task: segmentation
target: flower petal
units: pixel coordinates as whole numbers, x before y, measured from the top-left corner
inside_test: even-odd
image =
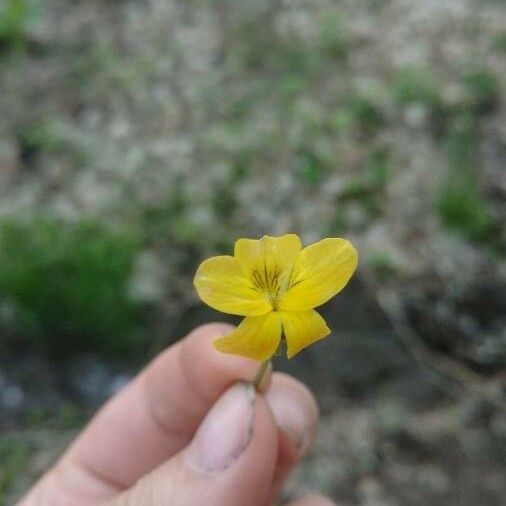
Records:
[[[288,359],[292,357],[304,348],[325,337],[331,333],[325,321],[319,313],[311,309],[311,310],[299,312],[292,312],[286,311],[280,312],[285,337],[287,345],[287,353]]]
[[[199,267],[194,279],[194,285],[201,299],[212,308],[230,314],[245,316],[257,316],[271,311],[272,307],[267,298],[254,287],[245,273],[239,261],[231,256],[217,256],[205,260]]]
[[[293,268],[294,263],[302,248],[299,237],[295,234],[289,234],[279,237],[264,236],[260,240],[248,239],[240,239],[235,242],[234,256],[240,261],[248,275],[261,286],[268,287],[272,285],[272,280],[276,271],[278,273],[276,277],[278,283],[286,286]]]
[[[358,259],[357,252],[350,242],[339,238],[326,238],[303,249],[296,261],[289,288],[279,304],[279,310],[302,311],[316,307],[326,302],[344,288],[356,269]]]
[[[261,361],[269,359],[276,351],[280,343],[281,337],[281,319],[278,312],[271,312],[261,316],[252,316],[246,317],[236,329],[231,333],[214,341],[215,348],[223,352],[239,355]]]

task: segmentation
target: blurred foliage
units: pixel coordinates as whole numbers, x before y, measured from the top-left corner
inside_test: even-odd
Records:
[[[362,126],[368,128],[373,129],[381,126],[382,120],[382,114],[380,108],[375,102],[374,97],[364,94],[356,93],[349,97],[347,102],[349,111],[352,118]]]
[[[395,267],[394,262],[391,256],[388,252],[384,251],[372,251],[367,255],[366,261],[373,271],[378,281],[385,281],[394,276],[395,272]]]
[[[26,168],[31,169],[36,169],[39,165],[39,159],[45,155],[68,160],[71,165],[77,169],[85,165],[88,159],[88,155],[83,147],[68,137],[67,126],[63,124],[56,118],[47,118],[42,121],[34,121],[23,124],[18,127],[17,134],[20,156],[24,163]]]
[[[466,105],[469,109],[474,110],[479,113],[486,112],[494,106],[498,102],[500,89],[498,77],[485,69],[477,69],[464,74],[461,79],[464,88],[468,94],[468,102]]]
[[[136,315],[138,310],[128,297],[128,285],[139,246],[137,238],[123,231],[112,231],[98,223],[87,221],[71,224],[48,218],[36,218],[30,221],[5,220],[0,226],[0,297],[13,308],[15,325],[21,335],[28,336],[36,346],[48,352],[54,357],[62,357],[84,350],[97,350],[106,354],[122,353],[129,349],[138,335]]]
[[[477,179],[477,161],[476,157],[477,127],[471,115],[462,115],[457,117],[450,129],[446,142],[447,146],[448,168],[447,174],[442,186],[438,203],[438,210],[442,221],[445,226],[461,233],[470,239],[477,240],[484,240],[488,238],[492,228],[492,220],[485,201],[481,194]]]
[[[460,232],[465,236],[471,239],[482,240],[488,238],[491,227],[491,221],[486,206],[477,189],[472,175],[466,174],[462,176],[455,175],[450,177],[445,181],[438,205],[439,211],[444,224],[449,228]]]
[[[493,49],[495,49],[501,52],[506,52],[506,33],[502,33],[498,35],[492,40],[492,45]]]
[[[26,125],[19,129],[18,136],[20,147],[26,158],[31,158],[34,153],[41,151],[48,151],[50,152],[57,151],[61,145],[60,140],[55,130],[55,125],[49,121],[43,121],[45,122],[33,123]]]
[[[479,163],[478,148],[480,141],[480,116],[487,113],[499,100],[499,84],[496,76],[486,70],[479,69],[463,74],[460,81],[466,93],[463,101],[451,111],[447,118],[446,132],[444,139],[448,166],[440,193],[438,204],[438,211],[443,224],[448,228],[456,231],[471,240],[482,241],[490,240],[494,229],[493,219],[479,184]]]
[[[410,67],[405,67],[398,70],[393,82],[393,95],[400,104],[407,105],[414,103],[422,103],[436,110],[440,108],[442,101],[433,75],[431,71],[427,69],[422,69]]]
[[[23,48],[27,42],[27,31],[30,24],[36,19],[38,11],[33,0],[3,0],[0,4],[0,48],[17,50]]]
[[[296,172],[300,179],[307,184],[312,185],[316,185],[322,181],[326,172],[331,169],[331,164],[316,150],[304,146],[300,151],[296,168]]]
[[[22,424],[25,429],[35,429],[43,427],[49,427],[63,431],[79,428],[86,421],[87,415],[87,411],[80,405],[72,401],[67,401],[55,404],[50,407],[45,407],[33,405],[29,407],[23,414],[22,419]],[[0,448],[2,441],[0,437]]]
[[[389,150],[386,146],[378,145],[371,148],[364,166],[365,168],[361,176],[349,180],[342,190],[339,197],[339,205],[341,209],[341,219],[338,219],[337,223],[341,229],[346,226],[346,214],[342,212],[347,210],[347,206],[359,206],[362,210],[364,214],[364,218],[361,223],[355,222],[354,228],[361,229],[368,226],[374,220],[381,216],[382,204],[384,202],[385,190],[390,178],[390,171]]]
[[[76,43],[74,50],[79,53],[80,57],[72,60],[65,70],[63,76],[68,87],[80,87],[82,82],[91,80],[93,85],[84,90],[80,99],[93,101],[100,94],[109,94],[113,89],[124,95],[137,92],[142,80],[148,77],[152,71],[150,63],[145,59],[140,58],[136,59],[126,58],[111,42],[101,41],[89,41],[85,44]]]
[[[10,485],[18,476],[23,470],[30,455],[30,451],[29,446],[20,441],[11,439],[12,438],[6,437],[0,438],[0,461],[2,465],[0,467],[0,506],[8,505],[2,501]]]
[[[320,23],[319,46],[328,57],[337,59],[341,59],[346,56],[347,44],[347,26],[340,10],[336,9],[326,9],[321,16]]]

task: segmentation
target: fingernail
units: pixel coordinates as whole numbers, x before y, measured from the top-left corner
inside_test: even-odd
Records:
[[[248,445],[252,437],[253,427],[255,392],[252,386],[247,383],[238,383],[227,391],[216,403],[207,415],[197,431],[192,442],[186,452],[186,459],[188,464],[200,471],[209,472],[217,472],[227,469],[239,458]]]
[[[278,381],[271,385],[265,396],[268,404],[274,416],[277,425],[291,440],[298,455],[303,455],[307,450],[313,438],[315,430],[318,414],[318,409],[310,393],[303,388]]]

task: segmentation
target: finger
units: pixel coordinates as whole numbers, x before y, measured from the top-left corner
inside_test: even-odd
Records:
[[[287,506],[336,506],[335,503],[328,498],[322,496],[310,495],[312,496],[307,496],[298,499],[289,503]]]
[[[270,491],[276,463],[278,430],[265,400],[257,394],[251,384],[243,383],[232,387],[222,396],[203,421],[190,445],[169,461],[141,480],[133,487],[107,504],[113,506],[141,505],[146,506],[194,506],[198,505],[215,506],[257,506],[264,503]]]
[[[211,324],[198,328],[182,341],[162,353],[129,385],[106,405],[98,414],[60,461],[37,486],[31,495],[44,497],[63,496],[71,504],[92,504],[109,498],[133,484],[141,477],[176,453],[188,443],[206,413],[225,389],[237,380],[252,378],[259,364],[254,361],[217,352],[211,343],[215,338],[230,331],[230,326],[221,324]]]
[[[279,430],[277,462],[269,504],[271,504],[278,495],[285,480],[294,467],[307,451],[313,440],[318,419],[319,410],[314,397],[305,385],[293,378],[283,373],[274,373],[269,387],[265,394],[266,400],[273,414]]]

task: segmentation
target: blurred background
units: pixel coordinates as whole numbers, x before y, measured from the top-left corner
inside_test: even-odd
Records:
[[[0,0],[0,504],[11,504],[47,467],[102,402],[124,385],[148,359],[199,323],[227,318],[203,306],[192,288],[192,276],[203,257],[230,253],[236,238],[298,232],[306,244],[327,236],[346,236],[359,248],[360,266],[348,289],[323,308],[334,335],[288,362],[280,357],[275,365],[308,383],[317,395],[324,415],[314,450],[289,483],[286,496],[317,489],[349,506],[498,505],[504,502],[506,442],[505,385],[506,371],[506,7],[503,0],[212,0]]]

